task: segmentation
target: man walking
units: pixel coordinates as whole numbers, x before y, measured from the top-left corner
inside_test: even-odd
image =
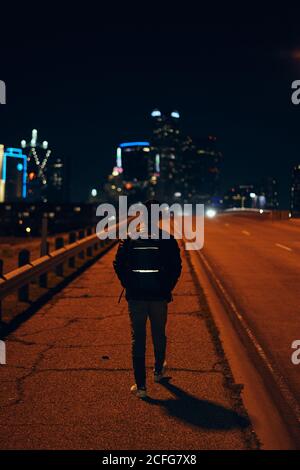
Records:
[[[130,239],[130,233],[129,238],[120,241],[114,264],[114,268],[119,279],[126,292],[126,299],[128,303],[129,315],[131,324],[132,346],[132,357],[135,380],[135,384],[131,387],[131,391],[139,398],[147,397],[146,386],[146,369],[145,362],[146,340],[146,323],[149,316],[155,357],[154,376],[155,382],[159,382],[162,378],[165,371],[166,337],[165,331],[167,319],[167,310],[168,304],[172,299],[171,293],[177,282],[181,272],[181,259],[178,244],[174,237],[170,235],[168,239],[163,239],[163,232],[159,228],[159,238],[155,237],[151,228],[150,213],[152,204],[160,204],[156,201],[147,201],[145,205],[148,211],[148,223],[140,228],[141,233],[147,230],[147,238]]]

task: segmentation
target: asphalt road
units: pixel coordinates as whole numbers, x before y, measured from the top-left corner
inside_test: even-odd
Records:
[[[184,252],[183,257],[183,272],[174,294],[174,301],[170,305],[168,323],[168,380],[163,384],[153,384],[153,354],[148,330],[147,362],[149,400],[143,401],[131,395],[129,389],[133,382],[130,354],[130,333],[126,300],[118,301],[120,286],[112,267],[115,248],[87,270],[6,339],[7,365],[0,365],[0,449],[238,449],[257,448],[257,443],[237,390],[231,380],[231,375],[216,336],[213,332],[211,318]]]
[[[300,365],[293,365],[291,361],[292,350],[291,345],[294,340],[300,339],[300,223],[296,220],[288,220],[275,222],[260,220],[258,216],[254,218],[227,214],[222,214],[211,220],[205,219],[205,238],[203,252],[209,261],[217,275],[247,320],[259,341],[263,346],[271,360],[275,362],[281,373],[288,383],[296,398],[300,401]]]

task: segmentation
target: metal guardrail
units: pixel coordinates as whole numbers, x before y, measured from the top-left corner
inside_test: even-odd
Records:
[[[258,216],[260,220],[265,220],[265,219],[274,221],[279,220],[285,220],[290,219],[292,215],[290,211],[286,210],[274,210],[266,209],[246,208],[229,208],[231,209],[226,209],[222,212],[232,214],[239,216]]]
[[[87,262],[115,243],[117,241],[109,239],[100,240],[95,232],[84,237],[84,231],[81,231],[81,238],[65,245],[63,239],[60,237],[56,239],[56,250],[49,253],[30,262],[29,258],[30,254],[27,250],[22,250],[26,261],[26,251],[27,253],[27,262],[25,264],[10,272],[0,276],[0,322],[1,320],[1,304],[3,299],[17,290],[18,292],[18,301],[29,302],[29,287],[30,283],[38,278],[40,287],[47,288],[47,275],[51,272],[55,272],[57,276],[64,277],[63,265],[68,262],[68,266],[75,270],[81,268],[84,262],[77,268],[75,261],[77,257]],[[127,221],[116,224],[113,228],[119,227]]]
[[[271,213],[272,211],[268,209],[249,208],[242,208],[232,207],[234,208],[229,208],[224,210],[224,212],[229,213],[231,212],[236,213],[240,212],[243,213],[248,213],[246,212],[253,213]]]

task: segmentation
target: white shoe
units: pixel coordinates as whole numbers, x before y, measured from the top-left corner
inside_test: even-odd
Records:
[[[130,390],[136,397],[141,398],[146,398],[147,396],[147,392],[145,388],[142,388],[138,389],[136,384],[134,384],[131,388]]]
[[[154,381],[155,383],[159,383],[163,378],[165,374],[167,365],[167,362],[165,361],[164,360],[163,367],[160,373],[158,373],[154,371]]]

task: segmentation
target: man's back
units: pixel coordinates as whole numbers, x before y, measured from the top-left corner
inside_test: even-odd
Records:
[[[171,292],[176,284],[181,272],[181,263],[180,252],[177,241],[170,234],[168,239],[163,239],[163,233],[160,229],[158,239],[152,238],[139,238],[135,240],[129,238],[120,242],[114,265],[115,270],[123,286],[126,290],[126,296],[127,300],[171,300]]]

